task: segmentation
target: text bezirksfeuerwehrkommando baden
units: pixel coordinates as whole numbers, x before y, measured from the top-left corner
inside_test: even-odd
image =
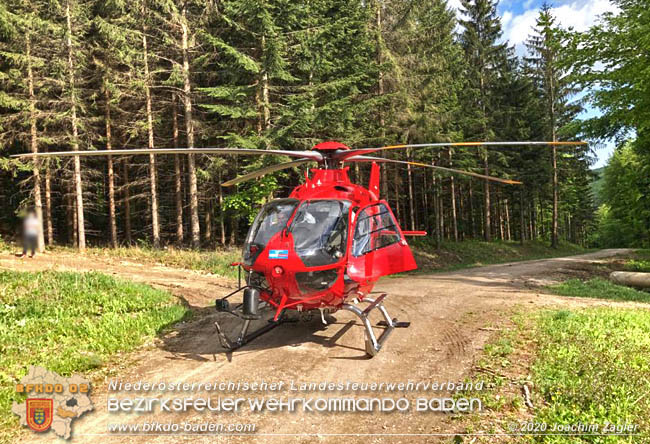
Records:
[[[119,380],[111,380],[108,387],[109,392],[202,392],[281,392],[285,391],[292,392],[419,392],[433,391],[448,392],[454,391],[483,390],[483,383],[444,381],[413,381],[409,380],[401,382],[361,382],[357,381],[319,382],[277,381],[213,381],[209,382],[151,381],[141,381],[127,382]]]

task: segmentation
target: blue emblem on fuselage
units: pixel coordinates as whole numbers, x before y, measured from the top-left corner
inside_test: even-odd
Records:
[[[269,259],[288,259],[288,250],[269,250]]]

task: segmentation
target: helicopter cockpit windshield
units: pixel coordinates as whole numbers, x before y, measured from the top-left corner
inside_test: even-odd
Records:
[[[337,263],[345,254],[347,244],[348,218],[351,203],[343,200],[314,200],[312,201],[303,201],[298,208],[289,229],[293,238],[295,251],[306,267],[311,267],[329,265]],[[286,227],[287,223],[300,201],[293,199],[279,199],[266,204],[256,218],[250,229],[244,247],[243,256],[245,264],[252,265],[261,251],[265,249],[271,238]]]
[[[266,204],[255,219],[249,231],[244,245],[243,256],[244,262],[249,265],[252,265],[258,255],[266,246],[271,238],[287,226],[287,223],[299,202],[297,199],[279,199]]]
[[[351,204],[347,201],[337,200],[316,200],[303,202],[297,211],[290,228],[294,241],[294,249],[304,264],[309,267],[329,265],[338,262],[345,254],[347,242],[348,216]]]

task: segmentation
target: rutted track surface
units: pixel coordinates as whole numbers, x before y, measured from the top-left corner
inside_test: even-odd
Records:
[[[336,313],[337,322],[323,330],[318,319],[306,323],[284,324],[232,354],[225,354],[218,344],[213,322],[223,317],[212,310],[213,299],[230,292],[234,283],[219,277],[159,266],[141,266],[131,263],[73,255],[52,254],[29,260],[5,255],[0,258],[0,268],[23,270],[96,270],[163,287],[185,300],[195,311],[194,319],[157,342],[157,346],[146,348],[134,354],[136,364],[125,369],[116,369],[116,376],[126,382],[142,381],[195,382],[231,381],[275,381],[318,382],[355,381],[360,382],[461,381],[469,374],[485,343],[514,306],[532,307],[555,305],[603,305],[612,303],[599,300],[563,298],[539,293],[527,284],[532,280],[544,278],[566,267],[623,253],[628,250],[605,250],[585,255],[498,265],[453,272],[383,279],[375,291],[389,293],[385,304],[393,318],[412,321],[409,329],[396,329],[379,355],[370,360],[364,358],[362,326],[347,312]],[[450,439],[436,436],[381,436],[377,434],[428,434],[454,432],[458,426],[447,415],[427,413],[392,414],[346,413],[272,413],[258,414],[207,413],[192,416],[168,413],[149,416],[108,414],[106,407],[106,386],[96,383],[92,397],[96,410],[73,422],[73,437],[76,442],[149,442],[161,443],[185,441],[202,442],[251,441],[251,436],[185,436],[173,435],[121,436],[104,434],[109,423],[202,421],[255,423],[257,432],[256,442],[441,442]],[[320,393],[292,393],[291,396],[348,396],[352,394]],[[25,432],[25,440],[51,442],[50,434],[40,437]],[[412,399],[426,394],[413,392],[405,396]],[[367,436],[327,436],[330,434],[359,434]],[[357,396],[383,396],[379,393],[369,392]],[[288,396],[288,392],[267,395]],[[441,396],[430,391],[428,396]],[[217,398],[219,392],[208,394]]]

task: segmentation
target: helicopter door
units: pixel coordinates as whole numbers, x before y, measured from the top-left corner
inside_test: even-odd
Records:
[[[348,276],[352,279],[359,282],[367,280],[373,281],[383,276],[415,269],[416,265],[412,254],[391,211],[385,202],[375,203],[363,208],[357,212],[353,237],[347,272]]]

